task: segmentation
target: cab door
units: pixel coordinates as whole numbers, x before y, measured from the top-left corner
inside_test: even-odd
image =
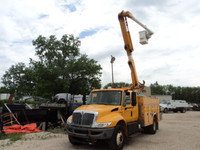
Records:
[[[122,114],[127,123],[135,121],[139,120],[138,119],[138,112],[137,103],[136,106],[133,106],[132,103],[132,91],[125,91],[124,94],[124,98],[122,110]]]

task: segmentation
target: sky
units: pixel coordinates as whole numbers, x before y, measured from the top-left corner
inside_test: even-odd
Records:
[[[133,54],[133,58],[135,62],[138,78],[140,82],[145,81],[147,86],[157,81],[161,85],[171,84],[175,86],[200,86],[200,23],[200,6],[198,0],[142,0],[66,0],[0,0],[1,3],[0,8],[0,77],[13,65],[22,62],[28,65],[30,58],[36,59],[34,47],[31,42],[40,35],[47,37],[54,34],[59,40],[65,34],[71,34],[80,39],[81,43],[80,49],[80,53],[89,55],[87,56],[98,61],[102,68],[101,82],[103,86],[112,81],[110,60],[112,55],[116,58],[113,65],[115,82],[122,82],[131,83],[131,75],[129,67],[127,63],[128,59],[125,50],[121,31],[118,19],[118,15],[122,10],[129,11],[141,22],[154,32],[147,45],[141,45],[139,42],[139,36],[138,32],[144,29],[128,18],[128,23],[134,49]]]

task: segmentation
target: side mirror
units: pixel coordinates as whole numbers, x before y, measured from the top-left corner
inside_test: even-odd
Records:
[[[136,100],[136,92],[133,92],[132,95],[132,106],[136,106],[137,101]]]

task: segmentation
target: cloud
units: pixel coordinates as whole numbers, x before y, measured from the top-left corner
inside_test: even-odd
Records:
[[[29,63],[29,58],[34,58],[35,51],[31,41],[42,35],[48,37],[55,34],[58,39],[65,34],[72,34],[81,39],[81,45],[80,49],[81,53],[86,53],[88,57],[93,58],[99,62],[103,68],[102,83],[104,85],[111,81],[111,76],[110,55],[115,56],[116,60],[114,64],[115,81],[120,82],[131,82],[130,70],[127,64],[128,59],[124,50],[124,45],[119,24],[117,17],[118,13],[124,10],[128,10],[139,20],[148,27],[155,33],[149,41],[149,45],[140,45],[139,40],[138,31],[144,30],[131,20],[128,19],[129,27],[131,34],[134,47],[133,58],[134,58],[139,80],[145,80],[147,85],[156,81],[163,84],[171,84],[185,86],[199,86],[200,82],[197,80],[200,75],[199,67],[200,61],[199,56],[200,52],[199,39],[200,32],[199,25],[200,7],[197,0],[184,1],[162,0],[164,1],[148,0],[143,0],[139,1],[133,0],[129,0],[125,1],[121,0],[117,1],[113,0],[108,1],[106,0],[97,1],[87,0],[45,0],[41,1],[37,0],[31,1],[20,0],[22,1],[12,0],[14,1],[2,1],[0,7],[0,17],[1,21],[0,28],[0,78],[10,66],[19,62]]]
[[[45,14],[40,14],[38,18],[41,19],[47,18],[49,15]]]
[[[102,30],[107,30],[107,28],[105,27],[96,27],[98,28],[91,29],[87,29],[81,32],[78,37],[82,39],[83,38],[88,37],[86,36],[91,36]]]

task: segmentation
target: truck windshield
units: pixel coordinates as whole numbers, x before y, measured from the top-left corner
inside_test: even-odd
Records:
[[[88,104],[96,104],[111,105],[121,105],[121,101],[122,93],[121,91],[94,91],[96,92],[91,92],[88,98],[87,103]]]

